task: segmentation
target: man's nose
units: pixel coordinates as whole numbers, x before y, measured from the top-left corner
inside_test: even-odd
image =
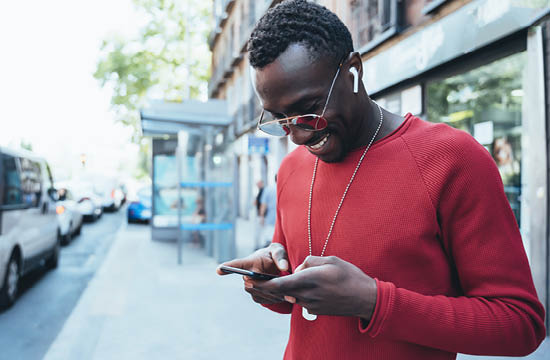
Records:
[[[307,131],[295,125],[288,125],[290,133],[289,136],[292,142],[296,144],[297,145],[302,145],[306,143],[312,138],[313,134],[311,131]]]

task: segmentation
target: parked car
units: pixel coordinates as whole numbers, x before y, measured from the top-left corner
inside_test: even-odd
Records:
[[[80,235],[83,222],[83,216],[80,210],[80,205],[75,200],[71,190],[65,187],[56,186],[59,196],[59,200],[56,204],[56,212],[58,215],[59,226],[62,245],[68,244],[74,236]]]
[[[148,223],[150,221],[152,214],[152,195],[151,186],[142,188],[137,191],[136,199],[130,202],[127,209],[127,219],[128,223],[137,222],[144,222]]]
[[[82,214],[85,221],[95,221],[100,218],[103,213],[103,203],[102,199],[94,190],[94,186],[89,182],[79,180],[64,184],[65,188],[72,192],[73,198],[78,204],[77,210]]]
[[[9,306],[16,301],[21,276],[45,262],[49,268],[57,268],[60,251],[60,236],[55,205],[57,198],[57,192],[54,188],[50,169],[45,160],[28,151],[18,150],[12,150],[0,147],[0,306]]]
[[[122,205],[124,205],[126,203],[128,194],[128,188],[125,183],[120,183],[119,186],[120,190],[122,193]]]
[[[122,206],[124,197],[125,195],[122,190],[118,181],[114,178],[100,177],[96,177],[94,181],[94,190],[102,200],[102,206],[105,211],[117,211]]]

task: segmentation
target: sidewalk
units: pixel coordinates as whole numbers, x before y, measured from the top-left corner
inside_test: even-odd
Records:
[[[241,277],[230,275],[221,278],[215,274],[216,262],[201,251],[185,247],[183,255],[183,265],[177,266],[176,243],[152,242],[148,226],[123,226],[101,268],[92,280],[45,357],[46,360],[171,359],[222,359],[257,360],[260,353],[263,360],[282,359],[288,335],[290,316],[275,314],[252,302],[249,296],[243,291]],[[237,255],[243,257],[254,250],[253,236],[254,226],[252,221],[239,220],[237,224]],[[526,360],[550,359],[550,343],[547,338],[544,344]],[[492,360],[513,358],[478,357],[459,355],[458,360]]]
[[[142,226],[129,226],[121,229],[104,263],[86,290],[45,357],[48,360],[77,359],[81,360],[92,359],[104,360],[113,359],[257,359],[260,353],[263,359],[282,359],[288,335],[290,317],[273,313],[252,302],[248,294],[243,291],[241,277],[230,275],[222,278],[214,273],[217,263],[199,250],[184,248],[183,265],[177,266],[176,243],[151,242],[149,228]],[[239,247],[239,253],[247,251],[248,244]]]

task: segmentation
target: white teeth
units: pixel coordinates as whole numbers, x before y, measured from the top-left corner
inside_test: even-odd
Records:
[[[321,148],[327,141],[329,137],[330,134],[328,134],[316,144],[314,145],[312,145],[308,146],[312,149],[317,150]]]

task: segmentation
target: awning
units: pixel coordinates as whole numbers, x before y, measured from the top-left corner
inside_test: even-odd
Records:
[[[186,131],[190,133],[202,133],[205,127],[225,127],[231,123],[231,118],[227,113],[227,106],[226,101],[222,100],[213,99],[206,102],[191,100],[187,100],[181,103],[160,101],[156,100],[150,102],[147,106],[140,110],[140,116],[142,132],[144,136],[165,135],[175,135],[180,131]]]

